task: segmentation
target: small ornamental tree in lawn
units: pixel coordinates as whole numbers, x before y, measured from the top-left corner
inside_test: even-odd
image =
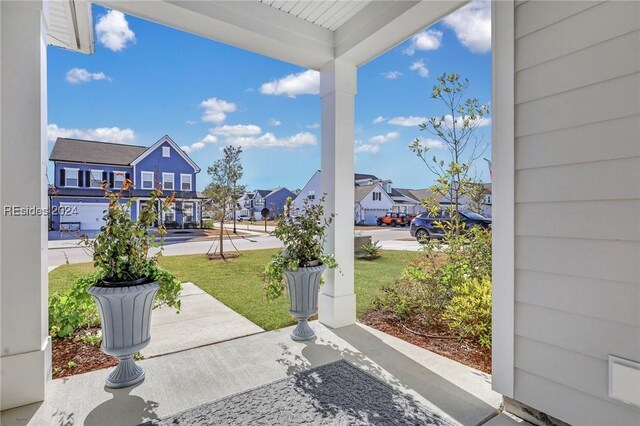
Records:
[[[434,217],[440,209],[440,202],[443,198],[450,202],[449,213],[451,220],[445,225],[453,235],[459,235],[463,227],[458,214],[463,197],[465,200],[478,183],[472,174],[471,165],[483,152],[475,132],[489,112],[487,105],[480,104],[477,98],[465,98],[469,83],[467,79],[461,79],[458,73],[448,73],[437,78],[438,84],[434,86],[430,96],[444,104],[444,115],[432,117],[426,122],[419,125],[420,131],[426,131],[438,138],[448,151],[450,157],[447,161],[438,159],[435,155],[431,156],[429,145],[424,143],[417,137],[409,147],[423,162],[431,173],[435,176],[436,182],[430,189],[438,198],[423,200],[425,206]]]
[[[228,146],[224,148],[224,157],[215,161],[213,165],[208,168],[208,173],[211,177],[212,181],[206,188],[204,192],[205,196],[211,199],[213,203],[220,211],[220,231],[219,238],[220,256],[224,258],[223,244],[224,226],[224,221],[229,207],[234,208],[237,200],[245,190],[245,186],[237,184],[243,175],[243,169],[240,158],[243,148],[239,147]]]

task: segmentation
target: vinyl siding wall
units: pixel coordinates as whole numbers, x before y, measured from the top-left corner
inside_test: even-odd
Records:
[[[571,424],[592,425],[623,425],[640,424],[640,409],[611,399],[607,395],[608,384],[607,357],[611,354],[640,362],[640,2],[551,2],[530,0],[516,3],[515,22],[515,349],[514,398]]]

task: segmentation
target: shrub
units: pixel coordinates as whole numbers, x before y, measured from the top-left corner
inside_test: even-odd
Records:
[[[101,279],[98,273],[81,277],[77,279],[71,288],[63,292],[56,292],[51,295],[49,299],[49,320],[50,334],[55,337],[66,337],[73,333],[78,327],[85,326],[93,326],[99,324],[99,315],[95,304],[92,298],[86,291],[87,288],[96,284]]]
[[[375,242],[369,242],[362,245],[361,247],[366,256],[364,258],[368,260],[378,259],[381,255],[381,250],[382,248],[378,241]]]
[[[491,324],[492,316],[491,312],[492,304],[492,284],[489,278],[485,277],[480,279],[476,278],[469,279],[454,288],[455,295],[446,307],[443,318],[448,321],[448,326],[461,337],[472,337],[478,339],[481,345],[487,347],[491,347]]]

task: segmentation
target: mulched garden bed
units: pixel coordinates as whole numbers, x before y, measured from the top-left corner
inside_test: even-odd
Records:
[[[52,356],[53,378],[60,378],[115,366],[119,361],[115,358],[104,354],[100,349],[100,344],[96,342],[95,344],[85,343],[81,338],[88,333],[94,335],[100,331],[99,327],[79,329],[71,336],[64,338],[54,338],[52,342]]]
[[[382,313],[376,310],[369,310],[359,321],[376,329],[404,340],[408,342],[486,373],[491,374],[491,349],[480,346],[475,340],[452,337],[444,325],[439,327],[416,326],[414,321],[403,322],[393,315]],[[433,336],[441,336],[446,338],[433,338],[422,336],[415,333]]]

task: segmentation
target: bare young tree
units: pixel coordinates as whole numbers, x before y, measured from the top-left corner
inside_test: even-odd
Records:
[[[236,201],[245,190],[245,186],[237,184],[243,175],[243,168],[240,159],[240,154],[243,152],[241,147],[228,146],[224,148],[224,157],[215,161],[213,165],[208,168],[207,172],[211,176],[212,181],[206,188],[204,193],[220,211],[220,224],[219,245],[221,258],[224,258],[223,240],[224,232],[224,222],[228,208],[235,208]]]
[[[445,105],[445,114],[437,117],[432,117],[425,123],[419,125],[420,131],[426,131],[439,139],[449,152],[449,161],[439,160],[434,154],[431,158],[429,144],[425,144],[417,137],[409,147],[423,162],[429,171],[435,175],[437,181],[430,189],[439,199],[422,200],[424,205],[434,214],[440,209],[439,203],[443,197],[450,203],[449,214],[456,223],[462,198],[467,196],[471,190],[478,182],[472,174],[471,168],[475,160],[480,158],[485,148],[481,147],[475,132],[482,123],[483,118],[488,114],[488,106],[480,103],[477,98],[464,98],[470,83],[465,79],[461,79],[459,74],[454,73],[440,75],[437,79],[438,84],[433,87],[430,97],[440,101]]]

